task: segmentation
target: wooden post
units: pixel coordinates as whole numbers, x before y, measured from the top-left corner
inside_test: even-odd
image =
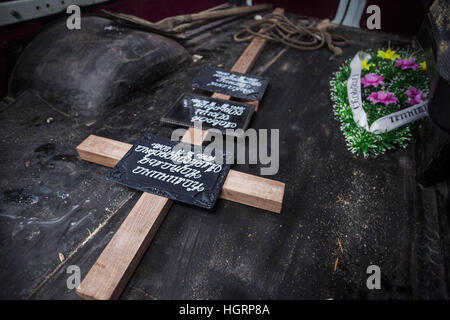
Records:
[[[173,202],[166,198],[144,192],[138,201],[83,280],[76,292],[82,297],[88,299],[117,299],[123,290],[171,206]],[[284,183],[279,182],[230,170],[223,187],[221,197],[230,200],[277,212],[281,211],[282,201],[284,193]],[[97,137],[91,135],[77,147],[80,157],[89,161],[113,167],[129,149],[131,145],[108,139],[110,143],[98,143]],[[255,37],[233,67],[232,71],[244,73],[249,71],[259,56],[268,40]],[[196,133],[191,127],[180,141],[192,143],[199,141],[191,141]],[[229,99],[231,97],[215,93],[212,97]],[[274,13],[283,13],[285,9],[277,8]],[[202,131],[200,144],[207,135]]]

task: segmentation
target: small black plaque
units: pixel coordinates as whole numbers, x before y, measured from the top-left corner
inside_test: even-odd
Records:
[[[197,95],[191,94],[183,94],[175,103],[169,111],[161,120],[163,122],[188,127],[194,127],[194,122],[201,122],[203,128],[210,129],[208,128],[220,129],[224,134],[226,129],[246,129],[254,111],[254,106],[247,104]]]
[[[174,150],[174,147],[180,143],[167,138],[151,134],[147,134],[139,139],[127,153],[112,170],[107,179],[135,189],[206,208],[211,209],[214,205],[221,191],[224,182],[231,165],[225,164],[225,156],[221,155],[223,164],[214,163],[215,156],[206,156],[196,149],[201,147],[183,143],[184,149]],[[176,164],[173,160],[177,160]]]
[[[200,71],[193,80],[192,87],[212,92],[216,92],[226,94],[231,96],[248,100],[257,101],[261,100],[267,87],[269,80],[268,78],[233,72],[211,66],[207,66]]]

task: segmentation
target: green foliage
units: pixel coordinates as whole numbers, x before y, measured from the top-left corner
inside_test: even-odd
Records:
[[[345,137],[349,150],[358,155],[363,154],[365,158],[370,155],[378,155],[383,153],[396,147],[401,147],[405,148],[413,136],[413,132],[419,127],[418,122],[404,126],[392,131],[379,134],[375,134],[367,131],[363,128],[358,126],[354,121],[347,94],[347,80],[351,74],[350,65],[351,60],[349,58],[333,76],[331,83],[331,98],[334,104],[334,113],[341,123],[341,129]],[[385,85],[375,88],[373,87],[361,88],[361,92],[363,103],[363,108],[367,114],[369,126],[378,119],[382,117],[410,106],[406,102],[407,98],[405,91],[412,87],[422,90],[425,94],[429,93],[427,73],[420,68],[415,71],[410,69],[404,70],[395,66],[395,60],[389,60],[378,57],[376,52],[369,51],[371,57],[368,63],[375,65],[368,70],[362,69],[362,78],[368,73],[375,73],[384,77]],[[391,91],[400,101],[395,104],[391,104],[387,106],[381,103],[372,104],[367,98],[372,92],[381,91]],[[397,50],[397,54],[399,54],[401,59],[416,57],[416,61],[420,62],[424,61],[423,55],[418,55],[406,50]]]

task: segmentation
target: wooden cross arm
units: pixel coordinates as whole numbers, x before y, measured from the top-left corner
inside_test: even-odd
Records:
[[[280,213],[282,207],[285,185],[284,183],[230,169],[222,189],[221,198],[273,212]],[[110,167],[114,167],[117,163],[128,151],[133,145],[93,135],[89,135],[76,149],[82,159],[91,162]]]

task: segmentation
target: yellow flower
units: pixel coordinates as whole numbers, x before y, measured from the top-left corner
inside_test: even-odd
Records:
[[[400,57],[398,54],[395,53],[397,52],[389,49],[385,51],[379,50],[378,51],[378,57],[382,57],[380,58],[391,60],[396,59]]]
[[[361,61],[362,65],[362,69],[369,70],[371,66],[372,67],[376,65],[372,63],[369,64],[367,60],[363,60]]]
[[[423,70],[423,71],[427,71],[427,65],[425,61],[418,64],[422,65],[421,66]]]

